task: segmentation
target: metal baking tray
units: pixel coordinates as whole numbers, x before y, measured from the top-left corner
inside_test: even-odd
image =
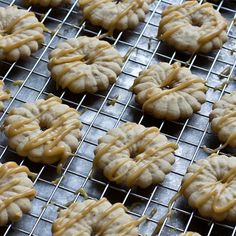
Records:
[[[16,63],[0,62],[0,77],[4,80],[6,87],[12,91],[12,98],[5,104],[5,111],[0,114],[1,125],[5,116],[12,107],[19,106],[26,102],[31,102],[37,99],[46,97],[52,93],[62,98],[63,102],[77,109],[81,114],[81,119],[83,123],[83,137],[75,155],[68,160],[62,171],[61,175],[57,174],[55,165],[46,165],[32,163],[28,159],[17,156],[7,145],[7,140],[3,133],[0,133],[0,161],[4,162],[12,160],[29,167],[31,171],[38,173],[34,183],[38,193],[32,204],[32,211],[24,216],[22,220],[17,223],[0,228],[0,235],[19,236],[28,235],[47,236],[51,235],[51,226],[57,215],[57,211],[72,201],[84,201],[83,197],[78,193],[77,189],[84,188],[89,197],[96,198],[107,197],[112,203],[121,202],[129,209],[129,213],[134,217],[139,217],[143,215],[153,215],[147,221],[140,226],[140,235],[151,235],[160,219],[167,211],[167,206],[171,198],[178,190],[187,168],[191,163],[208,155],[203,149],[203,145],[213,148],[217,147],[219,143],[216,136],[212,134],[208,121],[208,116],[214,102],[224,94],[236,90],[236,82],[232,81],[228,84],[221,86],[223,82],[236,75],[236,51],[236,27],[233,20],[236,16],[236,2],[229,0],[222,0],[214,1],[214,7],[229,21],[228,40],[221,50],[205,55],[200,54],[193,57],[189,60],[190,56],[176,51],[165,44],[156,39],[157,32],[162,10],[170,4],[177,4],[184,1],[178,0],[156,0],[151,6],[144,23],[140,23],[136,29],[114,34],[114,38],[104,38],[118,49],[120,53],[124,56],[132,46],[134,49],[125,62],[123,70],[116,83],[106,91],[93,94],[76,95],[66,90],[57,89],[47,69],[48,54],[58,42],[71,37],[76,37],[80,35],[95,36],[105,32],[84,21],[75,1],[68,6],[51,9],[32,7],[27,9],[35,12],[38,18],[50,29],[55,29],[54,34],[45,33],[46,39],[41,49],[28,59]],[[127,121],[139,123],[148,126],[156,126],[173,141],[179,144],[179,148],[176,152],[176,161],[171,172],[162,184],[143,190],[135,188],[129,189],[111,183],[98,172],[92,173],[93,151],[97,144],[98,138],[105,134],[107,130]],[[186,64],[195,73],[207,80],[208,90],[206,103],[202,106],[201,110],[188,120],[173,122],[158,120],[143,114],[139,106],[135,103],[133,94],[129,90],[135,78],[142,69],[161,61],[172,63],[178,61]],[[200,216],[190,208],[184,198],[180,198],[172,207],[173,211],[171,219],[166,219],[158,235],[173,236],[188,230],[197,231],[205,236],[236,235],[236,228],[234,224],[213,222]],[[0,6],[16,5],[21,8],[27,8],[21,0],[0,0]],[[226,76],[220,75],[226,67],[230,67],[230,73]],[[14,86],[14,80],[24,80],[23,84],[19,86]],[[113,98],[117,98],[115,105],[108,105]],[[232,150],[228,149],[224,152],[231,153]],[[51,182],[56,179],[56,183]]]

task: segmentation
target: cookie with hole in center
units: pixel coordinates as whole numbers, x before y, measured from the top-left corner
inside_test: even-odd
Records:
[[[137,79],[135,79],[132,89],[136,95],[135,98],[136,102],[141,105],[144,112],[149,114],[158,119],[174,120],[185,119],[191,117],[193,113],[199,111],[201,107],[201,104],[205,102],[207,88],[203,79],[200,77],[191,73],[189,69],[185,67],[181,67],[179,63],[170,64],[161,62],[161,63],[152,65],[146,70],[141,71]]]
[[[130,187],[137,186],[143,188],[145,188],[153,184],[161,183],[164,179],[166,174],[170,172],[175,159],[173,153],[177,148],[177,144],[169,142],[165,135],[161,134],[159,129],[155,127],[147,128],[139,124],[128,122],[116,128],[109,130],[107,134],[99,139],[99,144],[95,150],[94,167],[102,170],[104,174],[110,181]]]
[[[36,191],[33,187],[33,182],[27,177],[29,176],[33,177],[35,175],[30,172],[26,166],[20,166],[14,162],[7,162],[3,164],[0,163],[0,226],[3,226],[10,222],[14,222],[19,221],[22,217],[24,213],[28,213],[31,209],[31,204],[30,200],[35,197]]]
[[[184,52],[195,53],[199,52],[204,53],[208,53],[216,49],[221,48],[223,44],[227,41],[227,21],[222,17],[220,13],[213,8],[212,4],[208,3],[204,3],[201,5],[196,1],[188,1],[178,5],[170,5],[163,11],[161,20],[159,26],[158,35],[159,39],[163,40],[176,49]]]
[[[77,148],[81,134],[80,130],[82,126],[79,113],[73,108],[71,108],[67,105],[63,104],[60,98],[56,97],[52,97],[46,100],[40,99],[32,103],[27,103],[20,107],[13,108],[9,113],[4,122],[4,131],[8,139],[9,146],[21,156],[27,156],[31,161],[49,164],[57,162],[62,165],[66,160]]]
[[[50,54],[48,67],[51,73],[52,78],[56,81],[57,84],[63,88],[67,88],[74,93],[81,93],[85,92],[94,93],[100,90],[106,90],[110,84],[113,84],[116,80],[121,71],[123,63],[123,59],[116,49],[106,41],[93,37],[82,36],[77,38],[72,38],[58,44],[54,50]]]
[[[112,235],[127,236],[125,235],[134,236],[138,236],[138,225],[143,222],[146,218],[145,216],[138,219],[135,219],[126,213],[126,209],[122,203],[118,203],[112,204],[105,198],[101,198],[100,200],[92,200],[90,199],[83,202],[77,202],[73,203],[66,209],[60,210],[58,217],[53,224],[52,230],[53,236],[65,236],[78,235],[82,236],[97,235]]]
[[[236,157],[233,156],[229,157],[222,155],[212,154],[212,155],[204,159],[196,161],[196,163],[190,165],[183,179],[181,188],[180,192],[187,198],[189,205],[193,208],[198,210],[201,216],[211,218],[217,221],[221,221],[226,220],[236,222]]]
[[[44,37],[43,32],[45,29],[44,25],[40,22],[38,20],[33,12],[29,12],[23,9],[19,9],[15,6],[11,6],[4,8],[0,6],[0,60],[16,61],[21,58],[25,58],[30,56],[34,52],[38,50],[40,46],[44,41]]]
[[[114,30],[123,31],[127,29],[131,29],[136,27],[140,22],[144,21],[145,17],[149,10],[149,5],[155,0],[79,0],[78,3],[82,9],[84,18],[89,20],[92,24],[96,26],[100,26],[105,29],[108,30],[108,34],[112,35]]]

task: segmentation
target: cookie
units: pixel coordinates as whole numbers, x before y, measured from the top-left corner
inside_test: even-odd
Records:
[[[3,105],[3,101],[10,99],[10,93],[7,93],[7,92],[3,90],[4,83],[1,79],[0,82],[0,111],[2,111],[4,107]]]
[[[13,108],[9,113],[4,122],[4,131],[8,139],[9,146],[21,156],[27,156],[31,161],[51,164],[59,161],[62,165],[66,160],[77,148],[81,134],[81,125],[79,113],[74,109],[62,103],[61,99],[57,97],[52,97],[46,100],[40,99],[33,103],[27,103],[20,107]]]
[[[165,135],[161,134],[159,129],[155,127],[147,128],[139,124],[128,122],[116,128],[109,130],[107,134],[99,139],[99,144],[95,150],[94,167],[103,170],[104,175],[111,181],[130,187],[137,186],[143,188],[145,188],[153,184],[161,183],[164,179],[166,174],[171,171],[175,158],[173,153],[177,149],[177,145],[168,141]]]
[[[63,88],[68,88],[71,92],[76,93],[88,92],[93,93],[99,90],[106,90],[110,84],[114,83],[121,72],[123,63],[123,59],[116,49],[107,42],[94,37],[81,36],[81,37],[69,39],[58,44],[54,50],[50,54],[48,67],[51,72],[51,77],[55,80],[57,84]]]
[[[204,53],[208,53],[216,49],[221,48],[223,44],[227,41],[227,21],[222,17],[220,13],[213,8],[212,4],[208,3],[205,3],[201,5],[196,1],[188,1],[178,5],[170,5],[163,11],[161,20],[159,26],[158,35],[159,39],[163,40],[176,49],[184,52],[195,53],[199,52]]]
[[[114,30],[123,31],[127,29],[132,29],[136,27],[140,22],[144,21],[145,17],[149,10],[149,5],[155,0],[124,0],[120,1],[106,0],[79,0],[78,3],[82,9],[84,18],[89,20],[92,24],[96,26],[100,26],[105,29],[108,30],[108,34],[112,35]]]
[[[161,119],[172,120],[185,119],[191,117],[193,113],[199,111],[201,107],[201,104],[205,102],[206,98],[205,94],[208,88],[204,84],[204,80],[198,76],[191,73],[189,69],[181,66],[178,62],[171,65],[167,63],[160,63],[151,66],[147,69],[140,72],[139,77],[134,82],[132,89],[136,95],[135,99],[137,103],[141,105],[144,112],[149,114],[156,118]]]
[[[0,60],[16,61],[21,58],[25,58],[30,56],[34,52],[38,50],[40,46],[40,44],[44,42],[44,37],[43,32],[45,28],[43,24],[39,22],[34,13],[22,9],[18,9],[18,8],[14,6],[10,6],[5,8],[0,7]]]
[[[106,198],[103,198],[99,200],[87,200],[81,203],[79,202],[73,203],[66,209],[60,211],[58,217],[53,224],[52,231],[54,236],[65,236],[78,235],[82,236],[93,235],[112,235],[127,236],[125,235],[134,236],[138,236],[138,230],[137,226],[144,221],[147,217],[142,217],[138,219],[134,219],[126,213],[126,209],[122,203],[111,204]]]
[[[236,147],[236,92],[232,92],[231,94],[226,94],[218,101],[213,105],[213,109],[209,116],[211,122],[211,126],[212,130],[216,133],[220,141],[224,144],[221,148],[226,147],[224,146]]]
[[[217,221],[221,221],[226,220],[236,222],[236,157],[228,157],[224,155],[219,155],[215,154],[210,156],[205,159],[199,160],[195,163],[189,166],[188,170],[184,177],[182,182],[182,186],[180,191],[187,199],[189,204],[192,208],[197,209],[202,216],[211,218]]]
[[[10,222],[14,222],[19,221],[22,217],[24,213],[28,213],[31,209],[31,204],[30,200],[34,198],[36,194],[36,190],[33,187],[33,182],[27,177],[33,175],[26,166],[19,166],[14,162],[8,162],[3,164],[0,163],[0,226],[3,226]]]

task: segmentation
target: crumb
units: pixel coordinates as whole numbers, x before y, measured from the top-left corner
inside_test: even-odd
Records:
[[[221,78],[229,75],[231,70],[231,67],[229,66],[225,67],[224,70],[220,73],[219,77]]]
[[[13,80],[13,85],[16,86],[20,86],[25,82],[22,80],[15,80],[14,82]]]
[[[57,31],[61,28],[62,24],[58,24],[58,26],[54,29],[50,31],[50,33],[51,37],[53,37]]]
[[[110,106],[110,105],[114,106],[118,100],[119,96],[120,95],[115,95],[115,96],[111,98],[111,99],[107,101],[107,105]]]
[[[51,181],[54,185],[57,185],[59,182],[61,178],[61,177],[56,178],[55,180]],[[63,180],[64,176],[62,176],[62,178]]]
[[[80,193],[82,197],[86,200],[90,197],[88,195],[84,188],[79,188],[76,192],[76,194],[79,194]]]
[[[157,212],[157,208],[153,208],[150,213],[149,216],[149,218],[153,218],[153,217],[156,213]]]

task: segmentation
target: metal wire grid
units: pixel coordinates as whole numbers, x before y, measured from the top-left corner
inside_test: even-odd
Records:
[[[0,75],[7,87],[11,88],[13,95],[0,118],[1,122],[11,107],[46,96],[50,93],[57,95],[66,103],[82,112],[81,118],[84,125],[82,139],[75,156],[70,159],[63,169],[63,173],[58,182],[55,186],[51,181],[57,177],[54,165],[47,166],[31,163],[26,159],[19,158],[13,151],[8,148],[5,137],[1,134],[0,144],[1,156],[1,161],[17,160],[21,164],[29,166],[31,170],[38,173],[34,183],[38,193],[36,198],[33,202],[33,210],[22,218],[20,222],[1,229],[0,235],[51,235],[51,224],[56,217],[58,208],[65,208],[65,204],[71,201],[83,200],[80,194],[76,194],[76,190],[83,186],[90,196],[98,198],[105,196],[112,202],[122,202],[128,207],[135,202],[140,203],[130,208],[129,213],[135,217],[151,213],[153,208],[157,208],[157,213],[139,228],[142,235],[151,235],[159,220],[167,210],[167,206],[170,199],[178,190],[183,176],[187,168],[193,161],[206,156],[202,149],[202,145],[214,147],[219,144],[217,140],[211,133],[208,122],[208,116],[213,102],[221,98],[224,93],[234,90],[235,86],[233,82],[219,90],[213,90],[216,85],[221,83],[219,77],[222,70],[227,66],[231,66],[231,73],[224,78],[228,80],[235,72],[235,55],[230,53],[236,38],[236,30],[232,21],[236,13],[236,7],[234,3],[228,3],[222,0],[214,7],[231,21],[229,28],[229,42],[225,44],[223,48],[215,54],[194,56],[188,65],[193,71],[203,76],[208,82],[209,90],[207,96],[207,101],[202,107],[201,111],[185,122],[169,122],[159,121],[143,115],[140,109],[135,103],[129,88],[140,70],[158,61],[166,61],[171,63],[175,61],[187,62],[188,57],[178,53],[167,47],[155,38],[162,9],[168,5],[183,2],[176,0],[156,0],[146,18],[146,22],[133,31],[121,32],[112,39],[107,39],[121,51],[124,55],[131,46],[135,48],[124,64],[122,73],[119,77],[116,84],[112,85],[108,91],[91,95],[73,95],[67,91],[55,90],[55,86],[46,70],[48,52],[53,49],[58,40],[62,40],[80,35],[100,35],[101,31],[82,21],[75,3],[68,7],[46,11],[38,8],[28,9],[34,11],[50,29],[60,24],[53,35],[46,34],[46,41],[41,50],[25,62],[9,63],[2,61]],[[162,184],[144,191],[139,189],[125,189],[110,183],[100,174],[91,174],[93,151],[97,143],[97,139],[109,129],[127,121],[141,123],[147,126],[155,125],[172,140],[179,144],[179,148],[176,153],[176,161],[173,170]],[[205,235],[234,235],[236,231],[236,226],[229,224],[214,223],[197,215],[187,205],[185,199],[181,199],[173,206],[174,212],[172,218],[165,221],[158,235],[177,235],[188,230],[195,230]],[[4,6],[15,4],[22,8],[22,3],[15,0],[10,2],[0,0],[0,5]],[[107,102],[115,95],[119,95],[118,100],[114,106],[108,106]],[[14,87],[13,82],[17,79],[23,79],[24,83],[19,87]]]

